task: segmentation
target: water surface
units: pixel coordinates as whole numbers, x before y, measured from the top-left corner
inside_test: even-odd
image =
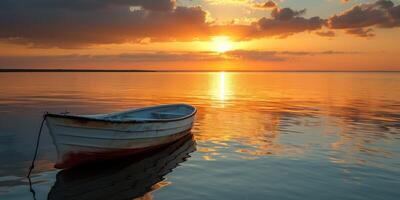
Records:
[[[177,146],[148,156],[147,160],[115,162],[119,167],[95,169],[94,179],[106,174],[105,185],[118,174],[128,175],[141,180],[124,189],[129,195],[120,198],[165,199],[383,199],[400,199],[400,109],[400,73],[220,73],[0,73],[0,199],[27,199],[32,198],[25,175],[33,155],[34,141],[44,112],[69,112],[77,114],[87,114],[104,113],[157,104],[178,103],[194,104],[198,109],[197,119],[192,132],[196,144]],[[63,180],[73,180],[77,188],[92,188],[92,182],[81,183],[85,176],[85,170],[72,174],[52,168],[56,158],[55,149],[46,129],[42,137],[37,164],[32,180],[37,199],[46,199],[51,194],[64,195],[73,189],[58,185]],[[161,163],[162,158],[171,158]],[[150,175],[143,178],[140,174]]]

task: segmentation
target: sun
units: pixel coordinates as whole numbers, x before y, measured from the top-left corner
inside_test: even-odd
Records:
[[[228,36],[213,36],[212,39],[214,51],[221,53],[224,53],[228,51],[232,50],[233,45]]]

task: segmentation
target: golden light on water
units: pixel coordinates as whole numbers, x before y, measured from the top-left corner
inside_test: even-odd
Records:
[[[222,102],[228,99],[231,94],[230,78],[230,74],[225,72],[218,72],[214,74],[213,75],[211,81],[212,83],[209,90],[210,92],[211,98],[217,102]]]
[[[220,72],[219,77],[220,80],[219,85],[219,100],[223,101],[224,99],[225,101],[225,94],[226,96],[225,89],[225,72]]]

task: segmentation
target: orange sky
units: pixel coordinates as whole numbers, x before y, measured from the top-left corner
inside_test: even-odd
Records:
[[[132,0],[120,1],[91,1],[83,4],[73,0],[66,4],[55,0],[22,0],[23,3],[7,2],[0,2],[0,49],[0,68],[57,68],[124,69],[191,70],[400,70],[400,59],[398,55],[400,51],[400,0],[347,1],[333,0],[317,2],[306,0],[267,1],[247,0],[235,0],[173,1],[169,0],[147,1]]]

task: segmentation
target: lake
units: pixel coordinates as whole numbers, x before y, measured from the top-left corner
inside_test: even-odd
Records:
[[[214,199],[369,199],[395,200],[400,198],[400,73],[319,73],[283,72],[233,73],[229,72],[191,73],[66,73],[0,73],[0,199],[33,199],[26,176],[33,154],[38,130],[44,112],[69,112],[75,114],[87,114],[104,113],[157,104],[186,103],[196,106],[198,110],[196,121],[192,131],[193,136],[163,150],[136,158],[132,158],[105,163],[96,167],[72,171],[63,171],[53,168],[56,157],[56,150],[46,128],[42,135],[36,167],[32,176],[32,186],[37,199],[71,199],[75,198],[98,199]]]

